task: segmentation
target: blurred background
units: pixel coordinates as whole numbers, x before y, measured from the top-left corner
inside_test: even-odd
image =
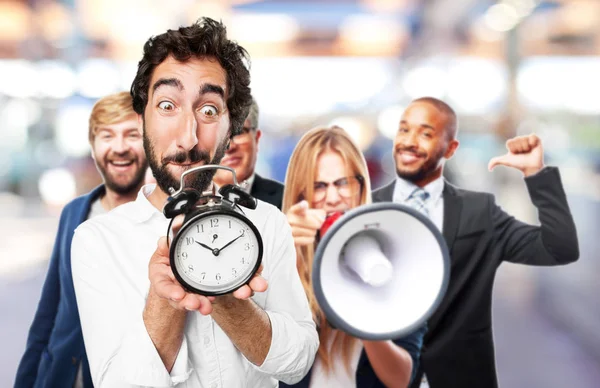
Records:
[[[488,159],[505,152],[504,143],[509,137],[535,132],[543,139],[546,163],[559,166],[580,236],[581,259],[567,267],[537,268],[508,264],[501,265],[494,290],[494,320],[500,387],[600,387],[600,238],[600,0],[313,0],[309,1],[89,0],[1,0],[0,5],[0,349],[0,386],[11,387],[41,290],[61,210],[67,202],[102,182],[88,151],[87,123],[92,106],[100,96],[129,89],[147,37],[194,22],[201,15],[225,21],[230,35],[250,51],[253,92],[261,108],[260,125],[262,132],[257,172],[283,182],[289,156],[301,134],[319,124],[339,124],[353,135],[367,156],[374,189],[395,178],[391,146],[402,110],[413,97],[432,96],[446,100],[458,112],[460,149],[446,167],[447,180],[465,188],[493,192],[500,206],[522,220],[537,224],[537,213],[531,204],[520,173],[502,168],[487,172]]]

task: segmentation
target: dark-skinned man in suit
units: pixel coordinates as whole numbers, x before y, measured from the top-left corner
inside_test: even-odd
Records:
[[[428,332],[425,336],[418,377],[410,388],[428,386],[434,388],[494,388],[498,386],[496,372],[491,313],[492,289],[497,268],[503,261],[540,266],[554,266],[567,264],[578,260],[579,252],[576,230],[557,167],[544,166],[542,142],[536,135],[519,136],[506,141],[507,154],[491,159],[488,166],[490,170],[500,165],[521,170],[532,202],[538,211],[540,226],[527,225],[504,212],[496,203],[492,194],[461,189],[444,180],[442,176],[444,162],[453,156],[458,147],[456,114],[445,102],[430,97],[425,97],[413,101],[403,113],[393,149],[398,179],[372,193],[374,202],[392,201],[405,204],[416,195],[420,195],[428,215],[444,235],[451,256],[451,269],[449,286],[441,304],[428,321]]]
[[[233,137],[230,142],[229,147],[221,161],[221,165],[234,168],[238,182],[249,194],[258,199],[269,203],[281,209],[283,190],[284,187],[282,183],[272,180],[264,178],[254,172],[257,160],[259,143],[262,133],[258,126],[259,112],[259,108],[255,99],[253,98],[249,114],[243,125],[242,133]],[[212,180],[220,187],[233,182],[233,175],[228,171],[219,169]]]

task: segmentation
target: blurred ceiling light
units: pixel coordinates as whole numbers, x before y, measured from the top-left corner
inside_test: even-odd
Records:
[[[536,58],[524,61],[521,65],[518,72],[516,81],[518,90],[525,104],[535,108],[546,109],[554,109],[560,107],[561,94],[563,93],[563,89],[565,77],[560,75],[560,69],[557,69],[556,63],[547,58]]]
[[[378,58],[304,57],[294,58],[262,58],[252,61],[252,90],[260,104],[271,114],[275,116],[286,116],[295,117],[303,115],[316,116],[328,113],[338,105],[344,105],[367,101],[381,91],[389,82],[391,65],[387,60]]]
[[[597,70],[600,69],[600,58],[596,57],[582,57],[568,62],[566,65],[567,69],[567,74],[563,73],[563,77],[565,77],[568,88],[562,91],[564,100],[563,101],[564,106],[571,111],[579,114],[588,115],[600,115],[600,72]]]
[[[600,21],[600,4],[596,1],[573,1],[563,5],[561,12],[561,18],[569,28],[578,31],[588,31],[590,30],[597,31],[597,25]]]
[[[569,57],[563,58],[556,57],[552,58],[541,58],[529,59],[522,64],[517,79],[517,86],[525,104],[543,110],[568,110],[580,114],[586,114],[595,115],[600,114],[600,74],[597,70],[600,66],[600,60],[595,57]]]
[[[312,61],[308,58],[262,58],[253,61],[251,70],[252,80],[251,86],[253,94],[265,111],[269,111],[274,116],[286,116],[293,117],[303,115],[317,115],[324,114],[333,109],[335,102],[329,95],[330,87],[323,87],[323,82],[327,82],[326,78],[329,74],[323,69],[318,69],[317,61]],[[314,92],[318,84],[321,91]]]
[[[446,91],[447,77],[446,72],[441,67],[434,64],[425,64],[423,65],[417,65],[406,73],[403,82],[403,86],[407,95],[412,99],[427,96],[438,98],[444,98]]]
[[[407,8],[412,8],[415,4],[415,0],[360,0],[364,7],[374,12],[391,12],[404,10]]]
[[[31,17],[32,17],[30,8],[26,4],[25,2],[13,2],[0,2],[0,35],[4,41],[21,41],[28,38],[32,28]]]
[[[0,60],[0,93],[13,97],[24,98],[37,96],[38,90],[38,73],[33,63],[25,60]]]
[[[385,109],[379,114],[377,122],[378,128],[381,133],[386,137],[390,139],[394,139],[398,131],[400,120],[405,108],[404,106],[397,105],[391,106]]]
[[[212,18],[216,20],[221,20],[227,25],[229,31],[231,13],[230,11],[232,6],[231,1],[207,0],[200,1],[186,0],[190,4],[185,13],[185,17],[188,24],[192,24],[198,20],[200,16]]]
[[[162,3],[149,2],[145,0],[76,0],[79,19],[81,27],[87,36],[100,40],[116,40],[119,44],[136,43],[143,43],[151,36],[180,25],[174,21],[185,14],[185,7],[171,7],[165,12]]]
[[[536,5],[536,0],[503,0],[499,3],[505,4],[513,8],[519,18],[523,18],[529,15],[535,9]]]
[[[74,94],[77,82],[75,73],[65,62],[45,60],[38,63],[39,81],[39,92],[41,96],[59,99],[68,97]]]
[[[74,15],[71,15],[64,5],[58,2],[44,2],[34,15],[36,16],[41,33],[44,38],[50,41],[57,41],[68,37],[74,30],[73,21]]]
[[[476,19],[472,25],[472,31],[475,37],[480,40],[487,42],[496,42],[502,40],[503,36],[502,32],[492,29],[485,21],[481,19]]]
[[[362,151],[367,150],[372,143],[375,137],[374,131],[370,128],[361,120],[355,117],[343,116],[334,119],[328,123],[328,126],[338,126],[344,129]]]
[[[14,150],[21,150],[27,145],[28,137],[28,131],[29,127],[39,121],[41,114],[41,109],[39,104],[29,99],[9,99],[0,110],[0,128],[2,128],[2,141],[0,147],[5,149]]]
[[[450,64],[448,70],[448,97],[452,104],[459,113],[464,114],[482,114],[487,113],[493,110],[495,105],[502,103],[507,91],[507,75],[505,70],[500,62],[474,57],[460,57],[453,60]]]
[[[79,67],[78,72],[78,88],[81,95],[90,98],[100,98],[116,91],[119,85],[119,80],[120,76],[113,62],[107,59],[101,59],[89,59],[82,62]]]
[[[387,16],[367,15],[352,15],[346,17],[339,27],[339,40],[344,52],[350,55],[393,55],[401,52],[410,34],[406,25],[399,21]]]
[[[76,183],[73,174],[67,170],[62,168],[48,170],[43,172],[38,182],[38,190],[43,201],[50,206],[64,206],[76,196]]]
[[[90,149],[88,139],[88,134],[89,116],[92,109],[91,105],[79,103],[71,103],[67,102],[57,113],[55,124],[55,139],[58,149],[66,155],[76,157],[82,157],[90,153]]]
[[[289,15],[281,14],[238,13],[232,15],[228,27],[228,34],[233,39],[243,44],[245,42],[251,43],[256,42],[286,42],[294,40],[299,34],[300,29],[295,19]]]
[[[495,30],[503,32],[507,31],[515,27],[519,21],[519,16],[517,12],[513,6],[505,3],[499,3],[494,5],[489,8],[484,16],[484,18],[489,27]]]

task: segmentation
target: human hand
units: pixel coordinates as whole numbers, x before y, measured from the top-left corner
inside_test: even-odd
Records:
[[[158,297],[168,300],[170,305],[174,308],[180,310],[198,311],[204,315],[211,314],[213,309],[212,303],[223,297],[206,296],[186,291],[176,279],[170,266],[169,254],[169,250],[166,237],[161,237],[158,242],[157,248],[150,260],[149,267],[149,278],[152,290]],[[262,268],[262,264],[251,280],[245,285],[227,295],[240,299],[248,299],[256,292],[265,292],[268,286],[267,281],[261,276]]]
[[[304,200],[290,207],[290,208],[286,214],[287,220],[291,227],[293,239],[296,246],[304,246],[314,242],[317,231],[320,229],[324,222],[326,217],[326,212],[322,209],[309,209],[308,202]]]
[[[488,165],[490,172],[495,166],[502,165],[518,169],[527,177],[536,173],[544,167],[543,156],[543,150],[542,143],[538,136],[534,134],[526,136],[518,136],[508,140],[505,145],[508,151],[505,155],[499,156],[491,159]]]

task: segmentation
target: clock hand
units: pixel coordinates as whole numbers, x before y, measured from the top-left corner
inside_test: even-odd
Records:
[[[221,251],[227,247],[235,242],[235,241],[243,236],[243,234],[240,235],[229,242],[219,249],[219,251]]]
[[[214,254],[212,255],[218,256],[220,249],[216,248],[212,248],[207,245],[197,241],[195,242],[197,243],[203,247],[209,250]]]

